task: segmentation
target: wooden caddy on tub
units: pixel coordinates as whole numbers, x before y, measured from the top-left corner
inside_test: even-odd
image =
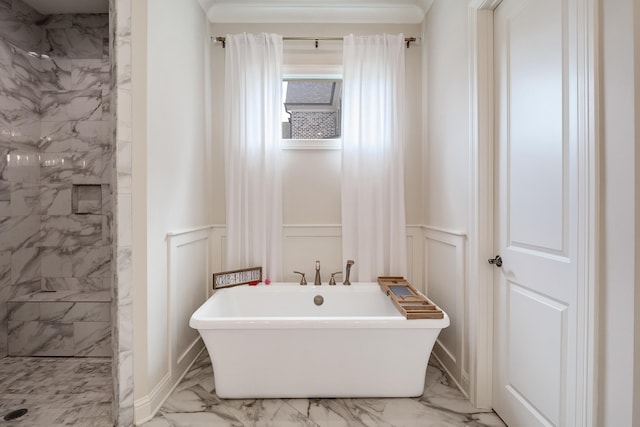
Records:
[[[407,319],[442,319],[444,316],[442,311],[434,304],[418,291],[402,277],[378,277],[378,283],[385,294],[389,296],[396,307]]]

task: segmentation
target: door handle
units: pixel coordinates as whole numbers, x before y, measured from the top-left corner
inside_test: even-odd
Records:
[[[496,255],[495,258],[491,259],[488,260],[489,264],[496,265],[497,267],[501,267],[503,262],[501,257],[500,255]]]

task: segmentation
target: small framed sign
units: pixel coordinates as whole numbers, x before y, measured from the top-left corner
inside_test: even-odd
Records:
[[[254,267],[250,268],[216,273],[213,274],[213,288],[214,290],[223,288],[236,286],[255,282],[258,283],[262,281],[262,267]]]

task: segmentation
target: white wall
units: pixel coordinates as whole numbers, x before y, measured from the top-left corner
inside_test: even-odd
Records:
[[[638,349],[639,331],[636,316],[639,280],[637,268],[638,223],[638,172],[638,121],[639,81],[640,67],[636,64],[639,46],[634,44],[638,29],[637,11],[638,5],[635,0],[615,0],[602,3],[602,120],[602,220],[603,244],[602,285],[599,302],[602,308],[600,330],[600,378],[601,408],[599,426],[640,425],[637,405],[634,419],[634,402],[638,402],[640,391],[637,371],[640,367]]]
[[[425,224],[449,230],[467,231],[468,221],[469,175],[469,102],[468,61],[467,0],[435,0],[425,19],[427,95],[426,163],[424,173],[424,193],[426,201],[424,220]]]
[[[138,226],[145,227],[146,239],[136,239],[134,243],[134,269],[146,269],[146,275],[136,274],[135,288],[145,292],[136,292],[136,296],[146,294],[146,301],[135,300],[136,327],[135,388],[136,410],[141,405],[149,405],[149,395],[156,396],[167,381],[173,381],[174,373],[166,377],[171,368],[169,347],[173,324],[169,322],[169,301],[168,254],[167,232],[206,225],[211,221],[210,179],[208,159],[210,155],[207,137],[208,52],[209,46],[206,17],[197,1],[154,0],[146,2],[147,28],[146,40],[134,39],[134,44],[146,46],[146,77],[146,98],[140,102],[140,92],[134,93],[139,110],[146,110],[146,135],[142,132],[135,134],[142,140],[134,141],[134,145],[145,144],[145,149],[134,148],[134,180],[146,181],[146,200],[142,192],[133,197],[138,206],[146,212],[141,220],[139,212],[134,213]],[[181,333],[189,333],[188,322],[180,319]],[[134,87],[140,87],[144,82],[134,82]],[[144,321],[138,318],[146,312]],[[146,259],[139,258],[146,252]]]
[[[426,112],[423,199],[423,221],[426,226],[424,245],[425,284],[428,295],[449,314],[451,321],[450,327],[442,331],[434,349],[434,353],[462,389],[469,394],[469,339],[466,318],[468,311],[466,271],[468,225],[469,221],[469,104],[467,0],[435,0],[424,21],[424,59],[426,80],[425,95]]]

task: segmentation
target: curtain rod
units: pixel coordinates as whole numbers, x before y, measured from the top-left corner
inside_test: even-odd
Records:
[[[343,37],[283,37],[283,40],[302,40],[315,41],[315,48],[318,48],[318,41],[339,41],[343,40]],[[404,41],[406,42],[406,47],[409,48],[411,43],[417,41],[416,37],[405,37]],[[225,48],[226,46],[226,37],[222,36],[216,36],[215,41],[222,43],[222,47]],[[211,35],[212,39],[215,37]]]

